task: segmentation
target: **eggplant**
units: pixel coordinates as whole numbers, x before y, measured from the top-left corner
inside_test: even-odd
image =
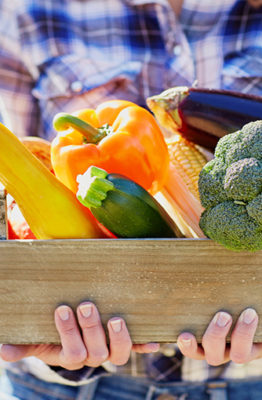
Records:
[[[231,91],[190,87],[175,87],[164,91],[158,95],[147,98],[147,104],[149,108],[153,113],[160,124],[169,131],[174,132],[178,132],[187,139],[212,151],[214,151],[216,145],[219,139],[226,134],[234,132],[240,129],[247,123],[253,121],[262,119],[262,97],[249,94],[244,94]]]

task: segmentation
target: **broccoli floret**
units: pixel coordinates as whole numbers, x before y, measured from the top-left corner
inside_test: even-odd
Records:
[[[256,251],[262,249],[262,226],[255,221],[248,213],[245,206],[236,204],[232,201],[227,201],[219,204],[214,207],[205,210],[202,215],[200,221],[200,228],[202,229],[206,236],[232,250],[243,250]]]
[[[256,222],[262,226],[262,193],[260,193],[260,194],[247,204],[246,208],[249,216],[255,220]]]
[[[245,158],[231,164],[227,169],[224,181],[224,188],[229,198],[236,200],[243,201],[249,201],[254,199],[258,194],[262,192],[262,163],[254,158]]]
[[[226,247],[235,250],[249,250],[251,251],[262,250],[262,121],[256,121],[245,125],[241,130],[225,136],[219,140],[215,150],[215,158],[206,164],[202,170],[199,177],[199,190],[201,203],[205,210],[200,219],[200,227],[208,237],[222,244]]]
[[[261,136],[262,128],[262,120],[260,121],[251,122],[247,124],[239,131],[227,135],[220,139],[216,146],[215,153],[215,157],[223,160],[226,164],[228,166],[234,162],[244,158],[248,158],[252,157],[261,160],[262,158],[262,134]]]
[[[200,172],[198,184],[199,188],[200,199],[202,206],[206,208],[217,204],[227,199],[227,195],[224,186],[224,179],[226,172],[226,165],[219,159],[213,159],[206,164]]]
[[[252,157],[261,160],[262,158],[262,120],[260,121],[253,122],[246,124],[238,134],[236,142],[231,146],[226,155],[226,160],[227,166],[234,162],[244,158],[248,158]]]
[[[219,140],[216,146],[214,155],[216,159],[219,159],[225,163],[226,161],[227,156],[229,153],[230,149],[232,149],[237,143],[241,142],[241,136],[240,131],[236,131],[238,132],[231,133],[224,136]]]

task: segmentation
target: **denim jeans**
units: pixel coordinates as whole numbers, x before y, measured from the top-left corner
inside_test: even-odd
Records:
[[[255,379],[228,381],[212,381],[204,383],[181,383],[157,384],[151,381],[140,378],[135,378],[127,376],[120,376],[114,375],[101,377],[87,385],[75,387],[43,382],[30,374],[16,375],[8,371],[2,377],[0,381],[0,399],[3,400],[155,400],[167,398],[177,400],[258,400],[262,399],[262,380]]]

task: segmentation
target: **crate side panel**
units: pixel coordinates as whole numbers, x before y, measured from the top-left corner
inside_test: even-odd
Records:
[[[127,322],[133,341],[139,343],[152,341],[161,342],[174,342],[181,330],[190,329],[200,339],[213,314],[219,309],[229,310],[235,320],[243,308],[253,305],[262,317],[262,298],[261,294],[262,276],[262,253],[231,252],[209,240],[172,239],[148,240],[125,240],[93,239],[88,240],[16,241],[0,241],[0,343],[28,343],[59,342],[53,319],[53,313],[56,305],[66,303],[75,308],[82,300],[90,300],[96,303],[101,313],[104,325],[111,316],[123,316]],[[255,341],[262,341],[262,325],[260,324],[256,333]]]

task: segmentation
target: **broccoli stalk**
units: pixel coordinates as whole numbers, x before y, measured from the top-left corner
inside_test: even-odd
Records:
[[[199,177],[199,190],[201,202],[205,210],[201,216],[199,224],[206,236],[232,250],[242,250],[255,251],[262,250],[262,121],[255,121],[244,126],[241,130],[225,136],[219,140],[215,150],[215,158],[206,164],[202,170]]]

